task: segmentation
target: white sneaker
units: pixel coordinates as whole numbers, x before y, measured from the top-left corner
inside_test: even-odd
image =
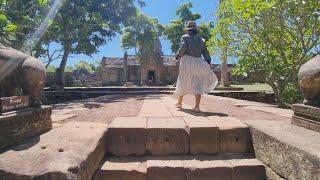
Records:
[[[174,105],[178,108],[182,108],[182,104],[177,103]]]
[[[192,109],[193,111],[197,113],[201,112],[200,109],[201,108],[196,107]]]

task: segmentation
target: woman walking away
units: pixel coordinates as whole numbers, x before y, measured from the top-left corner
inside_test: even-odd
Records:
[[[195,95],[196,104],[192,111],[200,112],[200,107],[201,95],[207,93],[212,89],[215,88],[218,83],[218,79],[211,69],[210,65],[211,61],[211,58],[208,51],[204,41],[201,37],[197,35],[197,29],[195,21],[189,21],[187,25],[186,32],[188,33],[181,37],[181,42],[179,52],[176,58],[180,60],[179,74],[177,82],[175,94],[179,95],[179,99],[176,105],[178,108],[182,108],[182,103],[184,95],[190,94]],[[201,54],[202,55],[204,59],[201,58]]]

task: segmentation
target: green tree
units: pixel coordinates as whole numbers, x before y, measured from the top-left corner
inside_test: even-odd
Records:
[[[220,0],[220,3],[217,15],[220,19],[215,23],[214,27],[211,31],[211,37],[208,43],[209,47],[210,50],[212,54],[219,54],[222,64],[221,73],[221,77],[220,86],[225,87],[223,86],[228,86],[228,74],[227,69],[228,69],[227,65],[228,59],[230,56],[234,56],[233,52],[234,52],[232,45],[234,41],[234,34],[233,23],[232,18],[233,12],[230,11],[230,6],[227,1]]]
[[[46,67],[46,71],[48,72],[55,73],[56,69],[57,68],[53,65],[50,65]]]
[[[139,50],[137,52],[139,56],[147,56],[156,53],[161,52],[161,46],[159,38],[161,35],[163,31],[163,26],[159,23],[157,19],[148,17],[140,12],[139,13],[138,11],[136,16],[130,20],[129,26],[124,29],[124,32],[122,36],[122,47],[125,49],[135,48]]]
[[[180,44],[181,37],[184,33],[184,30],[188,21],[195,21],[201,18],[201,15],[198,13],[192,13],[191,9],[193,6],[191,2],[188,3],[184,4],[183,4],[177,9],[176,14],[178,17],[178,19],[172,21],[169,25],[165,27],[165,31],[164,33],[168,40],[170,40],[171,44],[171,49],[174,54],[178,51]],[[206,25],[205,23],[200,25],[198,29],[199,33],[200,36],[206,40],[209,40],[211,35],[210,34],[210,30],[212,27],[211,23],[207,23]]]
[[[95,70],[95,65],[91,63],[85,62],[87,61],[80,60],[80,62],[79,63],[75,65],[75,69],[80,72],[93,73]]]
[[[48,10],[48,0],[0,0],[0,30],[1,28],[0,37],[0,44],[22,50],[24,51],[29,50],[30,47],[27,46],[32,35],[37,29],[41,22],[44,17],[45,12]]]
[[[66,72],[72,72],[76,69],[72,66],[66,66],[65,71]]]
[[[239,63],[234,73],[239,74],[251,72],[259,72],[273,89],[278,105],[282,107],[286,107],[295,102],[300,101],[301,96],[297,74],[300,66],[308,60],[314,55],[316,47],[320,44],[320,5],[318,0],[300,1],[294,0],[290,1],[274,0],[269,1],[259,0],[244,1],[240,0],[225,0],[226,12],[228,15],[224,20],[229,22],[229,27],[234,35],[234,40],[232,46],[239,58]]]
[[[66,0],[53,20],[46,36],[43,40],[44,45],[53,42],[59,43],[62,47],[63,54],[61,60],[60,67],[61,78],[62,86],[64,86],[64,72],[70,54],[83,54],[90,55],[96,53],[99,47],[112,39],[117,33],[121,32],[121,25],[127,25],[127,19],[135,14],[136,9],[134,4],[135,0]],[[143,6],[143,1],[139,0],[138,2]]]

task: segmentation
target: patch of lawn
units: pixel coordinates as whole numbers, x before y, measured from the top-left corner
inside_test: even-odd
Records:
[[[229,86],[234,87],[241,87],[245,89],[243,90],[250,91],[273,91],[271,87],[272,86],[267,85],[269,84],[257,83],[254,83],[250,84],[232,84]]]

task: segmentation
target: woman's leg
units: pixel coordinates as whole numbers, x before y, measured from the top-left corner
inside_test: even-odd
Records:
[[[196,103],[195,108],[199,108],[201,99],[201,94],[196,94],[195,97]]]
[[[178,104],[182,105],[183,97],[185,96],[179,96],[178,100]]]
[[[178,104],[177,102],[176,107],[181,108],[182,108],[182,106],[183,96],[179,96],[178,100]]]

